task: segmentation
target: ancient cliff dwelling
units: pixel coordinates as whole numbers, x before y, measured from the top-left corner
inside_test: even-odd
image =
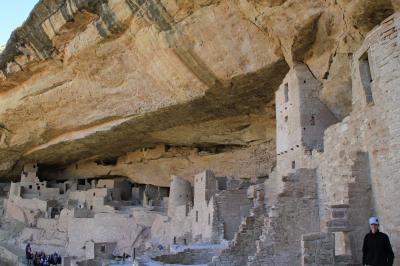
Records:
[[[379,216],[381,231],[389,236],[395,256],[394,265],[400,265],[400,37],[400,2],[395,0],[41,0],[0,49],[0,265],[29,265],[26,250],[28,243],[33,253],[59,254],[63,266],[148,265],[269,266],[295,266],[362,265],[364,235],[369,232],[368,217]]]

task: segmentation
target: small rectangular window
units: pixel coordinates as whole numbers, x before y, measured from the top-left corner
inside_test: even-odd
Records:
[[[101,248],[101,252],[104,253],[106,252],[106,248],[105,245],[102,245]]]
[[[285,116],[284,121],[287,122],[288,122],[288,116]]]
[[[311,117],[310,124],[311,126],[315,126],[315,115],[312,115]]]
[[[288,89],[289,91],[288,84],[289,83],[285,83],[284,86],[284,92],[285,102],[288,102],[289,100]]]
[[[368,52],[367,50],[360,58],[359,60],[359,64],[360,76],[367,104],[368,103],[373,103],[373,97],[371,88],[371,84],[373,80],[370,64]]]
[[[209,213],[208,216],[208,225],[210,225],[210,219],[211,221],[210,217],[211,218]]]
[[[195,221],[198,222],[198,211],[196,211],[196,214]]]
[[[292,161],[292,169],[295,169],[296,165],[295,166],[295,161]]]

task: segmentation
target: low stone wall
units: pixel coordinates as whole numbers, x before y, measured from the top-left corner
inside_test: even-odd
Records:
[[[163,255],[152,258],[153,260],[169,264],[181,264],[185,265],[202,264],[206,264],[211,261],[213,257],[218,255],[220,251],[219,249],[187,249],[183,251],[173,254]]]
[[[247,198],[253,200],[253,206],[249,209],[249,214],[241,223],[238,230],[235,234],[233,240],[229,243],[229,247],[223,250],[219,256],[214,257],[208,265],[211,266],[238,266],[245,265],[249,256],[253,255],[256,250],[256,242],[262,233],[263,223],[264,225],[265,212],[264,191],[265,187],[264,183],[251,186],[247,189]]]
[[[334,251],[335,243],[335,238],[333,233],[311,233],[302,235],[302,239],[301,244],[302,251],[301,266],[323,266],[334,265],[334,257],[335,249]]]
[[[259,238],[262,232],[264,221],[264,209],[262,205],[258,207],[253,209],[251,215],[247,217],[241,225],[240,224],[239,230],[236,234],[234,238],[231,242],[228,249],[223,250],[221,254],[217,257],[213,258],[212,262],[207,265],[212,266],[238,266],[245,265],[249,256],[254,254],[256,251],[256,242]]]
[[[219,192],[215,197],[218,210],[218,221],[223,223],[224,235],[223,234],[224,239],[228,240],[232,240],[238,230],[241,223],[241,218],[248,216],[249,211],[251,207],[251,203],[247,196],[247,189],[239,189],[237,190],[227,190]]]
[[[24,257],[24,251],[16,247],[3,244],[4,245],[0,245],[0,265],[5,266],[10,265],[20,265],[18,264]]]

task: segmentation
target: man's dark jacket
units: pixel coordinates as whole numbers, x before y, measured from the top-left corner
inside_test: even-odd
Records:
[[[366,235],[364,239],[363,248],[363,265],[382,266],[393,266],[394,255],[389,239],[388,235],[378,231],[374,234],[371,232]]]

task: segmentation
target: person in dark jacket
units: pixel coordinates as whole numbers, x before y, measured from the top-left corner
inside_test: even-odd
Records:
[[[377,217],[371,217],[369,220],[370,232],[365,236],[363,246],[363,265],[374,266],[392,266],[394,259],[394,253],[393,253],[389,238],[387,235],[379,231],[379,221]]]
[[[33,255],[32,250],[29,243],[26,246],[25,251],[27,262],[28,265],[32,264],[33,260]]]

